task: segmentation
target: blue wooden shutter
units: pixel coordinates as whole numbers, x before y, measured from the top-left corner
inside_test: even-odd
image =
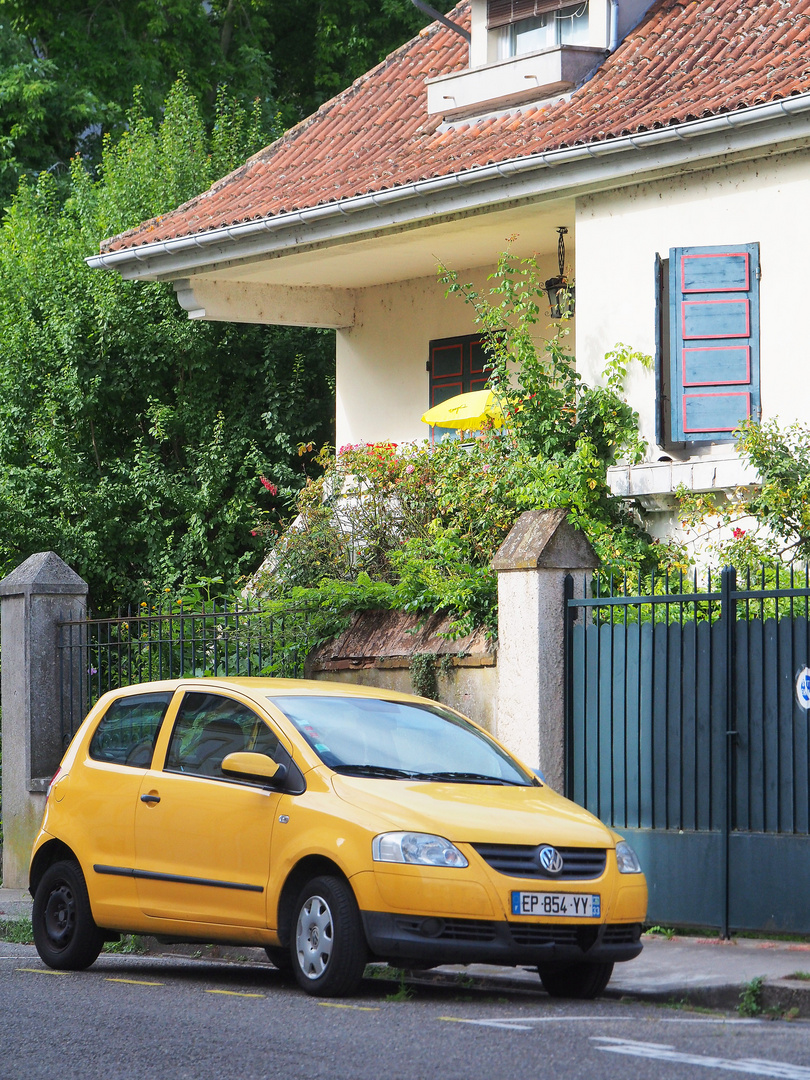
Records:
[[[734,431],[745,418],[759,415],[759,244],[724,247],[671,248],[669,255],[671,438],[673,442],[714,442],[734,439]]]

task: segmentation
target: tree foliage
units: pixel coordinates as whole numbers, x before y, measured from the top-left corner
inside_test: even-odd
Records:
[[[810,559],[810,426],[799,421],[783,429],[776,421],[759,423],[750,420],[743,425],[739,434],[738,448],[744,460],[756,468],[761,483],[743,494],[740,510],[762,523],[770,536],[795,557],[805,560]]]
[[[70,158],[78,151],[94,164],[99,160],[103,132],[122,133],[134,86],[143,86],[143,105],[148,115],[158,115],[173,83],[184,72],[191,91],[201,103],[207,129],[214,123],[217,90],[225,85],[242,105],[257,101],[265,130],[272,135],[303,118],[415,33],[427,20],[405,0],[194,0],[59,0],[0,0],[0,205],[5,205],[16,187],[18,177],[52,169],[65,176]]]
[[[770,584],[775,572],[785,573],[790,564],[806,564],[810,559],[810,425],[797,422],[784,427],[775,419],[761,422],[749,417],[736,432],[737,448],[742,460],[756,470],[757,482],[738,489],[730,499],[711,493],[695,493],[683,488],[678,491],[680,517],[692,545],[700,551],[701,561],[718,571],[729,564],[741,572],[762,575]]]
[[[261,539],[254,534],[257,515],[272,505],[275,485],[295,487],[301,466],[296,444],[329,440],[333,407],[333,344],[330,334],[311,330],[193,322],[179,308],[170,285],[125,282],[116,274],[89,270],[84,259],[98,250],[99,240],[168,210],[207,187],[224,170],[239,164],[264,141],[258,118],[221,93],[210,142],[190,86],[180,80],[166,100],[163,122],[156,127],[138,100],[121,139],[106,138],[98,179],[76,157],[70,167],[68,197],[63,203],[55,178],[47,173],[19,188],[0,230],[0,569],[4,573],[33,551],[53,548],[89,582],[96,605],[135,599],[138,591],[220,574],[228,584],[259,561]],[[270,473],[276,483],[261,484],[260,477]]]

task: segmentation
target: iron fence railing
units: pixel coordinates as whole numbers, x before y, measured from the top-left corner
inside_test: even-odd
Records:
[[[266,676],[302,678],[306,656],[320,640],[309,611],[288,609],[281,614],[254,607],[212,602],[190,611],[177,604],[162,609],[128,611],[115,617],[60,622],[58,649],[62,694],[61,738],[65,748],[87,711],[105,691],[137,683],[191,676]]]

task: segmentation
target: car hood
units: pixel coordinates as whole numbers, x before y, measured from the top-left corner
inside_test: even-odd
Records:
[[[343,800],[380,818],[381,832],[389,822],[397,829],[438,834],[455,843],[506,843],[520,845],[553,844],[559,846],[614,847],[614,838],[610,831],[589,812],[559,795],[548,787],[523,787],[378,779],[333,774],[332,780],[335,792]]]

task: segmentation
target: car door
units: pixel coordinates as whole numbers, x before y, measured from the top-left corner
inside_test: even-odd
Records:
[[[126,913],[136,901],[132,872],[134,864],[134,827],[135,811],[144,774],[150,765],[162,722],[172,696],[171,692],[124,693],[111,701],[97,724],[88,744],[86,758],[71,773],[71,803],[82,809],[72,817],[73,832],[67,837],[82,860],[97,917],[112,925],[126,925]]]
[[[161,771],[151,770],[143,778],[135,818],[135,853],[137,889],[142,910],[146,915],[194,923],[209,923],[256,927],[267,925],[266,904],[272,830],[281,794],[252,782],[227,778],[220,766],[227,753],[249,750],[263,753],[278,761],[290,757],[278,733],[242,701],[222,693],[187,691],[180,702]]]

